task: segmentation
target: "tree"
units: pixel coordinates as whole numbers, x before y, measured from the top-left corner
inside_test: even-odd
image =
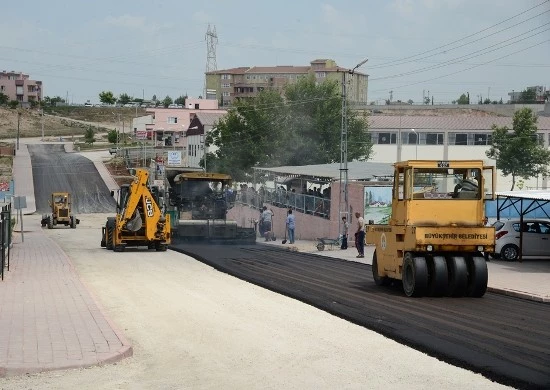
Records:
[[[108,104],[114,104],[116,103],[116,99],[111,91],[101,91],[103,92],[99,93],[99,99],[101,103]]]
[[[463,94],[458,98],[457,103],[457,104],[462,105],[464,105],[469,104],[469,99],[467,95],[465,94]]]
[[[18,107],[19,105],[19,101],[15,100],[11,100],[10,102],[9,100],[8,106],[10,109],[14,109]]]
[[[169,105],[173,103],[173,101],[171,97],[167,95],[163,100],[161,103],[164,107],[164,108],[168,108]]]
[[[65,100],[62,98],[58,96],[52,98],[48,96],[47,96],[43,98],[44,104],[44,105],[49,106],[56,106],[57,103],[65,103]]]
[[[406,102],[411,105],[415,102],[411,99],[410,99]]]
[[[485,98],[487,99],[484,99],[483,104],[490,104],[492,103],[490,99],[489,98]]]
[[[180,96],[174,100],[174,104],[183,105],[185,105],[185,100],[188,98],[187,95],[182,95]]]
[[[84,139],[85,143],[90,145],[94,143],[95,142],[94,131],[92,127],[88,127],[85,132]]]
[[[529,88],[527,89],[526,89],[520,93],[519,102],[522,103],[535,103],[536,101],[536,93],[535,89]]]
[[[512,185],[511,190],[513,190],[516,182],[516,178],[528,179],[541,174],[545,175],[548,174],[548,162],[550,158],[550,153],[539,140],[536,127],[537,117],[530,108],[523,108],[514,114],[512,131],[505,126],[501,127],[493,126],[492,140],[490,149],[486,153],[487,157],[495,159],[497,168],[501,170],[504,176],[512,175]]]
[[[124,93],[120,95],[118,99],[118,103],[123,105],[126,104],[127,104],[132,101],[132,97],[125,93]]]
[[[112,144],[116,144],[118,140],[118,137],[119,133],[117,130],[113,129],[114,130],[110,130],[107,134],[107,138],[108,142]]]
[[[258,166],[299,165],[331,163],[340,161],[341,114],[341,99],[338,84],[329,80],[317,85],[312,77],[300,79],[296,84],[288,85],[285,89],[283,98],[277,91],[264,90],[254,99],[237,101],[234,106],[207,137],[206,145],[214,144],[218,148],[214,154],[208,156],[208,169],[231,174],[236,181],[252,180],[252,167]],[[365,160],[370,157],[372,146],[367,130],[367,123],[348,108],[348,160]]]
[[[431,100],[430,101],[430,97],[429,96],[425,96],[427,97],[424,97],[424,101],[422,102],[426,105],[429,105]]]
[[[154,102],[158,101],[157,100],[157,97],[155,93],[152,97],[151,101]]]
[[[1,92],[0,93],[0,105],[6,105],[9,101],[9,97],[5,94]]]

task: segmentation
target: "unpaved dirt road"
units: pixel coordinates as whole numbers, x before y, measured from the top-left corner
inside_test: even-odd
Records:
[[[0,389],[324,389],[406,389],[449,388],[500,389],[506,388],[469,371],[452,366],[390,340],[378,334],[302,303],[229,276],[189,257],[172,251],[162,252],[133,250],[117,253],[100,248],[101,228],[108,214],[80,215],[81,223],[77,229],[55,229],[44,231],[63,248],[108,315],[134,346],[134,356],[113,365],[0,379]],[[41,216],[27,216],[27,224],[38,224]]]

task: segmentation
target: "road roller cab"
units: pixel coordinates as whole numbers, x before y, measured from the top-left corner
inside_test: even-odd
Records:
[[[394,280],[401,280],[406,296],[463,296],[482,297],[487,289],[487,267],[483,253],[493,253],[495,242],[494,228],[484,225],[485,210],[483,201],[494,198],[495,169],[491,166],[485,166],[482,160],[459,160],[449,161],[416,160],[395,163],[392,196],[392,213],[388,224],[367,224],[366,242],[376,246],[372,264],[374,280],[379,285],[387,284]]]

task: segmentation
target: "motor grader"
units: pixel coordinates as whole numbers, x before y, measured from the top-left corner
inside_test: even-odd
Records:
[[[372,271],[376,285],[387,285],[393,280],[401,280],[406,296],[460,296],[481,297],[487,290],[488,270],[483,254],[494,252],[495,239],[494,228],[484,225],[484,199],[494,199],[495,168],[484,165],[482,160],[431,161],[414,160],[395,163],[389,224],[366,224],[366,242],[376,246],[372,262]]]
[[[158,186],[150,186],[148,182],[149,172],[145,169],[137,169],[133,180],[131,184],[122,185],[118,191],[117,208],[117,213],[115,217],[108,217],[105,225],[102,229],[101,247],[116,251],[123,251],[127,247],[146,246],[150,249],[155,249],[159,251],[166,251],[168,246],[171,242],[171,233],[170,216],[163,213],[160,206],[160,192]],[[115,191],[111,191],[111,195],[115,197]]]
[[[72,203],[71,198],[71,194],[67,192],[53,192],[49,204],[51,210],[51,214],[43,214],[41,221],[41,226],[51,229],[55,226],[60,225],[70,226],[72,228],[76,228],[76,225],[80,223],[80,220],[73,215],[71,209]]]

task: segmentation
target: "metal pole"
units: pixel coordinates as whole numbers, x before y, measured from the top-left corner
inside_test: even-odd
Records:
[[[41,129],[42,141],[44,141],[44,111],[42,108],[42,112],[41,117],[42,115],[41,122]]]
[[[18,112],[17,130],[17,150],[19,150],[19,146],[20,130],[20,120],[21,114],[22,113]]]

